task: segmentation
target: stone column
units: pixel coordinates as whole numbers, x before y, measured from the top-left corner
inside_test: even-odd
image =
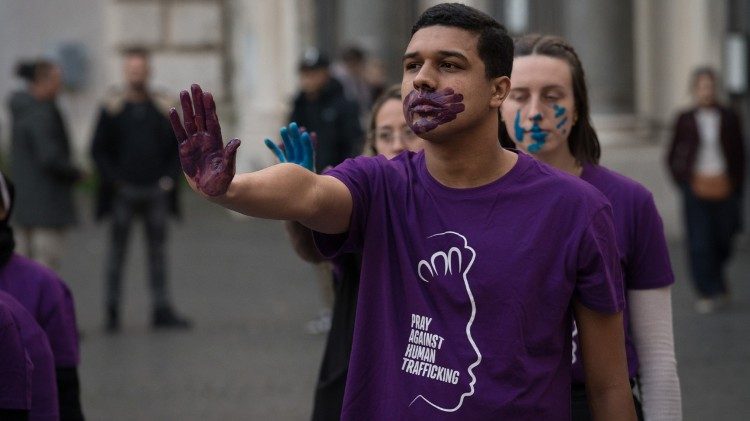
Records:
[[[224,131],[225,137],[240,137],[243,142],[239,149],[237,164],[238,172],[259,169],[274,162],[273,155],[263,146],[263,138],[268,137],[279,141],[278,129],[286,122],[290,101],[297,88],[297,61],[300,53],[299,6],[303,2],[296,0],[257,0],[250,2],[235,0],[232,4],[232,21],[233,93],[237,127],[234,132]]]
[[[696,66],[711,65],[720,71],[722,67],[723,42],[726,25],[725,11],[727,5],[722,1],[698,0],[668,0],[657,2],[646,0],[634,0],[635,8],[635,37],[636,53],[635,80],[637,96],[636,111],[640,117],[649,119],[656,128],[671,126],[673,115],[678,109],[689,105],[691,100],[688,86],[690,74]]]
[[[633,52],[632,1],[628,0],[611,1],[601,0],[568,0],[565,9],[565,35],[576,49],[586,71],[591,108],[598,113],[632,113],[634,101],[633,88]]]

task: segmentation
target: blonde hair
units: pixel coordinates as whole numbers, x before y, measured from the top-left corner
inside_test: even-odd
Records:
[[[379,112],[383,105],[388,101],[393,99],[401,101],[401,86],[397,84],[389,87],[378,97],[371,108],[370,119],[362,153],[363,156],[374,156],[378,154],[375,148],[375,139],[377,124],[376,119]]]

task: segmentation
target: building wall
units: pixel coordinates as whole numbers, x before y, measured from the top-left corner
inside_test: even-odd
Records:
[[[91,134],[96,105],[110,79],[113,55],[102,39],[105,32],[107,2],[92,0],[57,0],[53,2],[46,0],[1,0],[0,5],[0,38],[2,45],[0,56],[0,96],[2,103],[0,114],[3,154],[7,156],[9,141],[9,118],[6,100],[12,91],[23,87],[21,81],[14,76],[14,67],[18,60],[53,55],[61,43],[78,43],[85,49],[87,60],[87,75],[81,88],[63,95],[60,102],[64,113],[68,118],[68,126],[77,159],[81,164],[87,161],[85,150]]]
[[[6,0],[0,3],[0,37],[3,41],[3,51],[0,56],[0,94],[4,99],[13,90],[23,87],[21,83],[10,76],[18,59],[46,55],[60,62],[59,46],[64,43],[79,44],[85,51],[86,65],[81,87],[74,90],[66,89],[60,97],[60,105],[67,119],[75,159],[82,165],[90,166],[88,150],[99,103],[108,88],[121,83],[119,50],[134,45],[145,46],[152,52],[153,86],[177,97],[177,92],[195,82],[214,92],[220,101],[229,98],[224,10],[224,0],[194,0],[57,0],[53,3],[47,0]],[[8,112],[2,112],[3,145],[8,146]]]

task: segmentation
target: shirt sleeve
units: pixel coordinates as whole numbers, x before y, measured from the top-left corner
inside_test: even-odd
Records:
[[[0,409],[30,410],[31,369],[29,360],[21,339],[21,334],[10,312],[4,307],[0,306],[0,380]]]
[[[353,253],[362,252],[364,235],[367,225],[368,214],[374,190],[373,186],[378,175],[379,169],[378,159],[385,159],[381,157],[358,157],[353,159],[347,159],[341,164],[326,172],[325,175],[331,176],[341,181],[348,189],[351,195],[353,204],[348,231],[342,234],[326,234],[313,231],[315,243],[321,254],[327,258],[332,258],[345,253]]]
[[[674,283],[674,276],[672,270],[662,221],[656,208],[652,195],[648,193],[647,197],[643,200],[637,212],[633,229],[633,240],[630,244],[632,249],[628,264],[625,270],[625,276],[628,289],[647,289],[660,288]]]
[[[662,288],[640,291],[628,290],[628,300],[631,328],[639,362],[639,383],[645,418],[650,421],[682,420],[680,383],[677,371],[677,364],[675,355],[672,319],[671,287]]]
[[[624,290],[611,208],[607,206],[594,213],[580,240],[577,258],[575,297],[585,306],[595,311],[608,314],[613,314],[621,311],[625,308]]]
[[[56,367],[77,367],[79,362],[79,349],[78,336],[72,296],[67,286],[57,277],[51,274],[48,280],[42,307],[46,310],[38,322],[47,335],[51,349],[53,353]]]

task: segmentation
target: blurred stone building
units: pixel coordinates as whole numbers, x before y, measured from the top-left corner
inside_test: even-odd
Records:
[[[271,163],[271,156],[262,148],[262,138],[277,135],[296,87],[297,59],[304,48],[314,46],[334,56],[341,48],[355,43],[383,62],[390,83],[400,80],[400,59],[409,36],[410,27],[421,11],[439,1],[425,0],[0,0],[0,95],[4,99],[19,82],[12,77],[14,63],[20,58],[46,55],[60,58],[68,75],[68,89],[62,99],[79,162],[88,164],[87,152],[97,103],[107,87],[121,80],[118,51],[130,45],[144,45],[153,52],[154,85],[175,94],[196,81],[218,95],[225,136],[243,139],[238,165],[242,171]],[[569,39],[578,50],[587,73],[595,124],[604,145],[604,162],[646,184],[654,193],[670,234],[679,234],[677,199],[663,169],[663,151],[675,111],[689,104],[688,77],[694,66],[709,64],[720,70],[730,84],[729,97],[744,114],[749,130],[747,78],[747,36],[750,29],[750,0],[473,0],[465,2],[498,18],[515,34],[529,32],[556,33]],[[7,111],[0,113],[3,150],[7,150]]]

